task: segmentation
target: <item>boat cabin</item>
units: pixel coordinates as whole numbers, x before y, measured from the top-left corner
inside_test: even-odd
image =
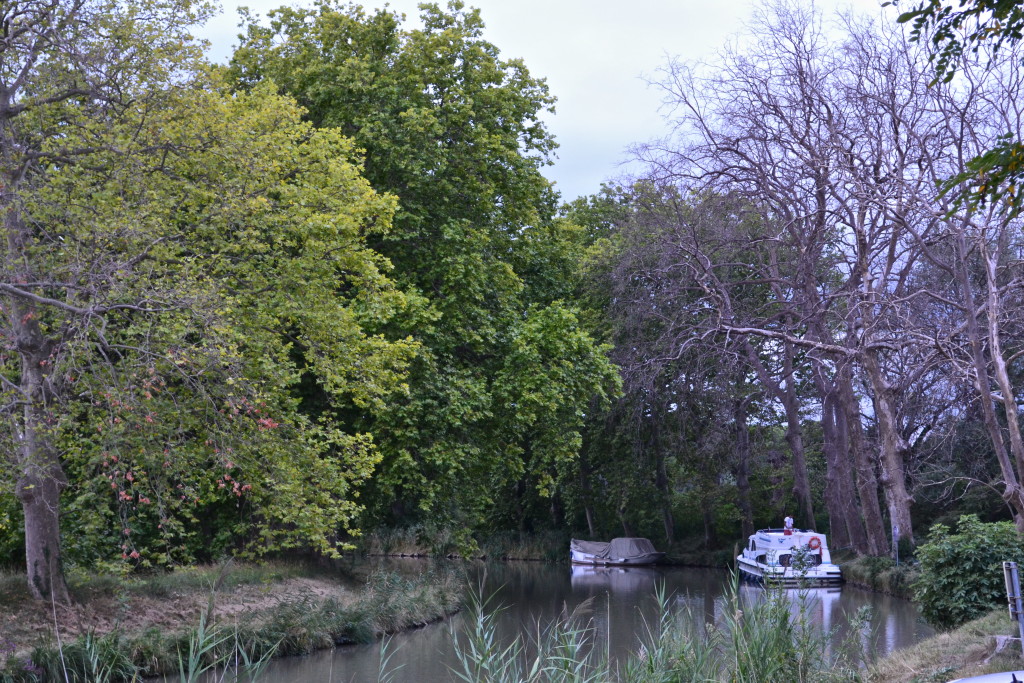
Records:
[[[770,578],[788,583],[834,584],[842,581],[841,569],[832,562],[825,534],[805,529],[781,529],[770,528],[760,530],[749,537],[747,545],[737,559],[737,566],[742,576],[755,580]]]

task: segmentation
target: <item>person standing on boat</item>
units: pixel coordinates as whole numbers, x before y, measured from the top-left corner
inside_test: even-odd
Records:
[[[784,535],[792,535],[794,526],[794,521],[792,517],[787,514],[784,519],[784,529],[783,531]]]

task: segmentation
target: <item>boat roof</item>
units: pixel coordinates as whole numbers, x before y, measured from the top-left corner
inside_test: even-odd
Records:
[[[801,529],[794,529],[791,534],[785,534],[782,528],[759,529],[751,538],[766,547],[788,548],[796,544],[803,545],[811,536],[819,539],[823,547],[827,547],[827,539],[825,534],[811,530]]]
[[[791,535],[812,535],[824,539],[826,538],[826,534],[814,530],[806,529],[793,529]],[[754,535],[764,534],[771,535],[777,535],[781,536],[786,535],[784,528],[768,528],[758,530]]]

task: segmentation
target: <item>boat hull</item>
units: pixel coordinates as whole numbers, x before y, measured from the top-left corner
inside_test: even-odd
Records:
[[[626,558],[617,558],[613,557],[605,558],[600,558],[593,555],[575,550],[571,550],[571,563],[577,565],[604,566],[638,566],[653,565],[658,563],[664,559],[666,553],[662,552],[650,553],[638,556]]]
[[[741,578],[750,581],[788,587],[815,586],[832,586],[841,585],[843,581],[841,570],[837,565],[829,564],[823,564],[802,570],[790,567],[760,563],[741,556],[737,557],[737,565]]]

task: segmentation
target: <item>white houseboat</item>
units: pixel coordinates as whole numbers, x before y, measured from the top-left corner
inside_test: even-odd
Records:
[[[750,536],[747,545],[737,559],[737,567],[742,578],[757,581],[766,581],[787,586],[809,586],[836,585],[842,583],[842,572],[840,567],[832,563],[825,534],[807,530],[793,529],[788,531],[780,528],[760,530]]]

